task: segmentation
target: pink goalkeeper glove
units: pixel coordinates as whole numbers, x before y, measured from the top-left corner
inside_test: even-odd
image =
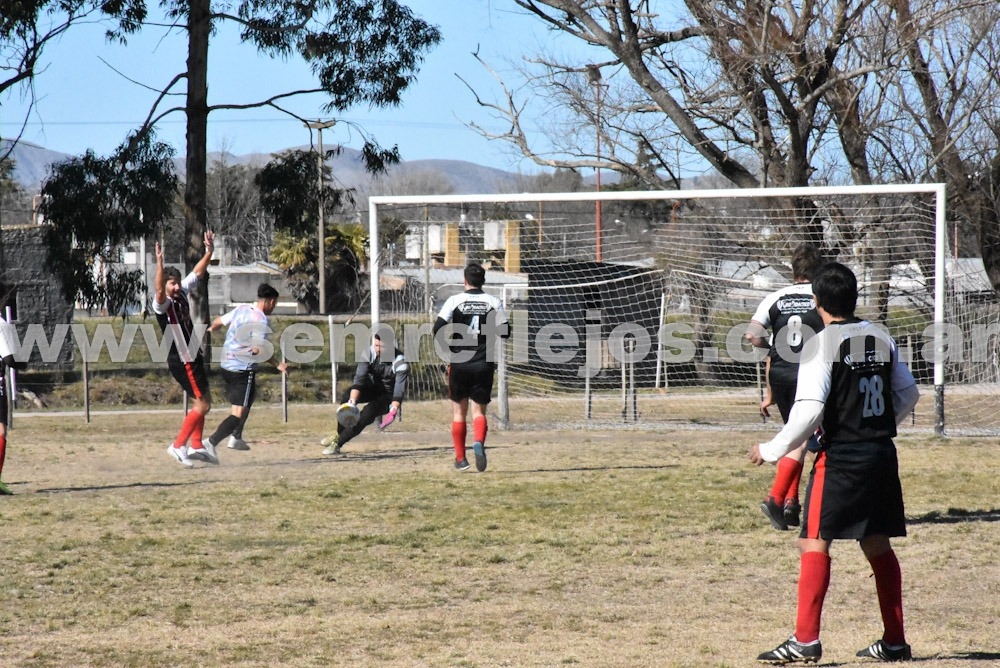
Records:
[[[395,421],[397,415],[398,409],[392,407],[387,414],[383,418],[378,427],[379,431],[383,430]]]

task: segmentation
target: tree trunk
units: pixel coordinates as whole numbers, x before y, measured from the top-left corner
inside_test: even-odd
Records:
[[[204,254],[204,233],[207,228],[207,144],[208,92],[207,77],[209,36],[211,28],[210,11],[210,0],[189,0],[188,28],[189,36],[187,71],[187,89],[186,178],[184,198],[185,237],[187,244],[185,255],[185,269],[189,272]],[[207,280],[200,282],[198,288],[191,296],[192,315],[196,322],[208,322],[209,318]]]

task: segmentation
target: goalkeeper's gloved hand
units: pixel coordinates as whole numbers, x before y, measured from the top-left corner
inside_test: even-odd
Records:
[[[398,408],[392,407],[388,412],[383,418],[378,426],[379,431],[383,430],[395,421],[398,412]]]

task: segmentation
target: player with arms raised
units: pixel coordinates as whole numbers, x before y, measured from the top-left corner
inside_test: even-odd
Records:
[[[794,634],[775,649],[758,655],[758,661],[771,664],[812,663],[821,659],[820,620],[831,572],[830,545],[834,539],[856,539],[872,568],[884,629],[883,637],[856,655],[886,661],[910,660],[912,654],[904,634],[901,570],[889,538],[906,535],[904,508],[895,446],[896,424],[915,407],[919,394],[913,375],[900,360],[895,342],[880,328],[856,317],[857,281],[850,269],[836,262],[819,269],[812,282],[816,306],[826,328],[807,345],[799,370],[796,397],[786,425],[771,441],[751,447],[749,458],[755,465],[778,460],[823,425],[822,442],[807,487],[800,539],[800,576],[798,586],[798,611]]]
[[[455,468],[463,472],[471,467],[466,459],[467,415],[471,400],[475,460],[477,471],[484,472],[487,466],[485,443],[488,427],[485,410],[490,401],[496,366],[494,353],[497,335],[505,337],[507,333],[507,318],[500,299],[484,292],[485,270],[480,264],[471,263],[464,270],[465,291],[446,300],[433,327],[435,337],[447,326],[448,341],[443,341],[450,352],[448,372],[449,395],[453,405],[452,436],[455,453]]]
[[[186,415],[175,441],[168,449],[170,456],[186,467],[191,468],[195,463],[188,455],[193,452],[201,459],[207,461],[213,457],[205,450],[202,440],[205,419],[211,407],[208,379],[200,344],[193,355],[190,349],[194,328],[187,295],[207,276],[207,269],[213,256],[214,244],[214,235],[210,230],[204,233],[205,253],[188,275],[182,279],[180,272],[174,267],[164,268],[163,249],[158,241],[155,248],[157,266],[154,283],[153,311],[163,333],[174,338],[167,355],[168,367],[173,377],[187,394],[193,398],[193,410]]]

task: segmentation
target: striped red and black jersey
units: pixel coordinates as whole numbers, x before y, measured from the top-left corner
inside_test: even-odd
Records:
[[[168,353],[168,363],[173,362],[191,363],[194,359],[189,351],[193,327],[193,323],[188,296],[191,290],[197,286],[199,277],[193,271],[181,281],[181,294],[176,300],[168,296],[162,304],[153,299],[153,310],[162,332],[166,334],[169,329],[173,334],[174,344],[170,346]],[[199,348],[196,356],[201,354]]]

